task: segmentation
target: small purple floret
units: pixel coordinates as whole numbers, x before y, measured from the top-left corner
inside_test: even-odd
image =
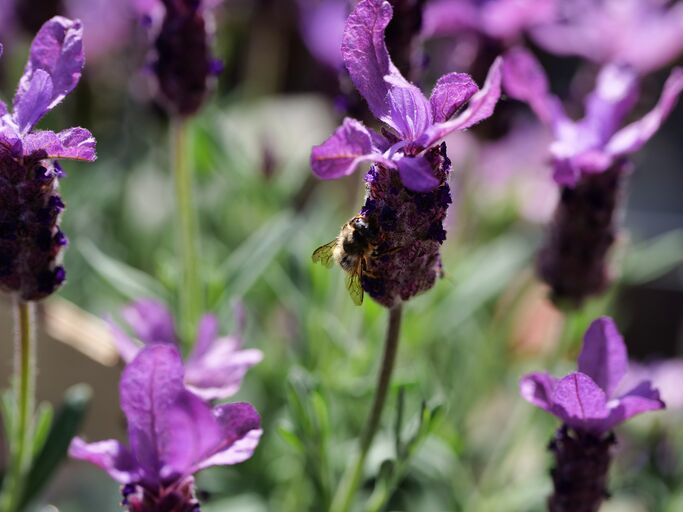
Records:
[[[156,343],[145,347],[124,369],[120,384],[121,407],[127,419],[129,446],[110,440],[87,444],[79,437],[73,439],[69,451],[71,457],[93,463],[108,472],[113,479],[122,484],[123,504],[131,512],[156,512],[163,510],[178,512],[190,512],[197,510],[193,474],[210,466],[238,464],[250,458],[258,444],[261,434],[259,415],[249,403],[225,404],[212,408],[185,387],[183,365],[178,349],[174,346]]]
[[[65,269],[59,264],[62,249],[67,245],[67,239],[59,227],[60,214],[65,207],[58,193],[58,180],[65,175],[56,158],[89,161],[95,160],[95,138],[84,128],[71,128],[57,133],[33,129],[36,123],[67,96],[79,81],[84,62],[82,43],[82,27],[78,20],[54,17],[43,25],[33,41],[28,61],[14,97],[12,114],[0,101],[0,213],[0,290],[18,294],[23,301],[39,300],[53,293],[65,280]]]
[[[263,359],[263,353],[256,349],[243,349],[243,324],[241,308],[238,306],[236,314],[237,331],[231,336],[220,336],[218,320],[214,315],[207,314],[201,318],[194,346],[185,363],[185,385],[193,392],[205,400],[224,399],[236,394],[248,370]],[[134,359],[143,347],[156,344],[177,346],[179,339],[172,314],[163,304],[151,299],[143,299],[130,305],[123,310],[123,317],[136,335],[134,340],[114,323],[110,323],[115,344],[123,360],[129,362]]]

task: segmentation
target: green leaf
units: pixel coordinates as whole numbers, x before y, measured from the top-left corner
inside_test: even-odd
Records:
[[[303,453],[305,448],[298,436],[284,425],[281,425],[276,428],[278,433],[283,439],[287,444],[297,451]]]
[[[671,270],[683,262],[683,229],[679,229],[667,233],[634,246],[625,257],[622,281],[629,284],[639,284],[654,280]]]
[[[91,388],[84,384],[79,384],[69,388],[65,394],[63,403],[57,413],[41,450],[35,457],[26,481],[20,508],[22,509],[33,499],[37,496],[47,483],[66,455],[71,441],[78,431],[85,417],[92,394]]]
[[[142,297],[154,298],[167,303],[169,302],[169,295],[166,289],[153,277],[107,255],[101,251],[89,240],[85,240],[78,243],[78,248],[92,268],[112,287],[129,300],[136,300]]]
[[[36,456],[43,448],[52,424],[54,413],[52,406],[47,402],[42,402],[38,407],[35,416],[33,440],[33,453],[32,458],[35,458]]]

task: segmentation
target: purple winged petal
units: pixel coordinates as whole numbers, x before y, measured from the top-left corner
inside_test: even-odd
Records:
[[[589,430],[596,430],[596,422],[602,421],[608,416],[607,400],[604,391],[588,376],[579,372],[575,372],[559,380],[554,390],[553,397],[553,408],[552,412],[570,426],[580,429]]]
[[[534,405],[547,411],[552,412],[554,403],[553,400],[554,390],[557,383],[557,379],[546,373],[535,372],[525,375],[520,381],[520,393],[523,398]]]
[[[448,121],[479,89],[477,85],[469,75],[465,73],[450,73],[439,78],[435,85],[430,98],[433,120],[438,123]]]
[[[96,143],[95,139],[88,130],[81,128],[72,128],[56,133],[49,131],[37,131],[27,134],[24,138],[24,152],[28,155],[38,152],[45,152],[47,158],[58,159],[69,159],[85,161],[94,161],[96,157],[95,147]]]
[[[624,395],[609,403],[610,409],[609,415],[605,421],[604,427],[608,430],[634,416],[648,411],[664,409],[666,404],[661,400],[659,391],[652,387],[651,381],[645,381]]]
[[[183,383],[183,366],[177,347],[166,344],[152,344],[143,348],[133,361],[124,369],[120,384],[120,395],[121,407],[127,419],[129,439],[132,451],[146,475],[154,481],[163,465],[162,457],[163,451],[159,448],[172,443],[173,431],[166,431],[161,420],[185,391]]]
[[[503,86],[506,93],[512,98],[528,103],[540,121],[553,128],[558,122],[566,121],[566,116],[558,98],[550,93],[546,75],[540,64],[530,52],[523,48],[518,47],[510,50],[506,53],[503,68]]]
[[[28,61],[14,98],[14,112],[16,121],[22,131],[26,132],[50,109],[62,101],[64,97],[70,93],[79,81],[84,63],[84,57],[82,43],[82,27],[80,21],[57,16],[45,22],[33,40]],[[46,73],[50,80],[49,100],[33,101],[25,97],[34,87],[33,83],[38,75]],[[47,95],[47,87],[42,94]]]
[[[123,310],[122,315],[126,321],[132,328],[139,339],[145,343],[156,343],[177,344],[177,336],[175,330],[173,317],[171,313],[164,304],[152,299],[144,299],[134,302]]]
[[[230,465],[242,462],[250,458],[258,445],[262,433],[259,413],[249,403],[231,403],[214,408],[214,415],[220,426],[221,434],[221,444],[215,447],[214,452],[198,464],[197,469],[201,469],[217,465]]]
[[[110,319],[108,319],[108,323],[112,336],[112,340],[120,356],[124,362],[128,363],[133,360],[142,348],[143,347],[134,341],[114,322]]]
[[[391,61],[384,40],[384,32],[392,16],[392,6],[386,0],[360,0],[347,19],[341,46],[342,57],[355,86],[367,102],[370,109],[376,118],[380,119],[387,116],[389,109],[387,98],[390,86],[384,79],[386,75],[400,75]]]
[[[321,62],[335,70],[341,69],[343,65],[341,51],[341,43],[344,31],[348,7],[346,0],[298,0],[300,15],[299,15],[302,36],[310,52]]]
[[[472,126],[492,115],[501,93],[501,74],[502,60],[500,57],[495,60],[490,69],[483,88],[478,92],[472,96],[466,109],[453,120],[441,123],[437,123],[427,130],[418,142],[421,147],[428,148],[450,133],[457,130],[463,130]]]
[[[207,351],[200,356],[192,357],[186,365],[186,373],[185,382],[189,389],[205,400],[224,399],[233,395],[239,390],[242,380],[249,369],[263,359],[263,352],[255,349],[239,350],[241,343],[238,338],[225,337],[215,340]]]
[[[201,358],[211,347],[211,346],[217,338],[219,333],[219,323],[218,319],[215,315],[205,314],[200,320],[194,347],[189,357],[189,360]]]
[[[94,464],[104,470],[116,481],[122,484],[126,484],[138,481],[141,477],[141,471],[136,462],[134,457],[128,449],[116,440],[107,440],[88,444],[79,437],[75,437],[71,442],[69,448],[69,456],[75,459],[86,461]]]
[[[38,69],[28,79],[20,81],[20,87],[24,86],[20,94],[19,90],[14,98],[14,120],[20,132],[25,133],[29,131],[45,114],[48,110],[53,97],[53,86],[51,77],[45,70]]]
[[[389,111],[387,115],[380,117],[381,120],[396,130],[406,141],[415,141],[431,126],[433,121],[431,105],[420,90],[415,86],[406,82],[403,77],[390,76],[384,77],[391,86],[388,93]]]
[[[439,36],[450,36],[466,30],[478,30],[480,26],[480,9],[469,0],[432,0],[425,5],[423,13],[422,31],[422,35],[427,38]]]
[[[439,180],[434,176],[431,164],[423,157],[403,157],[397,161],[398,168],[402,183],[409,189],[418,192],[424,192],[431,191],[439,185]]]
[[[605,393],[607,397],[611,397],[628,369],[628,357],[626,347],[614,321],[608,317],[603,317],[592,322],[585,335],[583,347],[578,359],[578,371],[588,375]]]
[[[161,467],[160,474],[162,479],[174,479],[193,473],[198,464],[215,452],[216,447],[222,444],[224,437],[221,428],[208,405],[200,398],[191,392],[183,390],[163,413],[156,416],[157,444]]]
[[[628,154],[638,151],[657,131],[673,109],[683,88],[683,68],[675,68],[671,73],[664,86],[663,91],[658,102],[654,108],[642,118],[620,130],[607,142],[606,150],[611,154],[617,156]]]
[[[357,120],[346,118],[332,136],[320,145],[313,147],[311,154],[311,166],[314,173],[322,179],[333,179],[352,174],[358,164],[364,161],[380,161],[392,167],[396,166],[384,158],[373,147],[372,138],[368,130]]]

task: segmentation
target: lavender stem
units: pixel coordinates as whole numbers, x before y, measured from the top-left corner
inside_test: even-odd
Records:
[[[184,343],[192,339],[203,305],[198,259],[198,241],[193,196],[192,176],[188,164],[187,145],[188,147],[187,122],[184,118],[176,117],[171,120],[170,133],[173,169],[179,228],[179,242],[182,265],[181,267],[182,277],[180,289],[180,329],[181,337]]]
[[[34,320],[34,302],[25,302],[17,298],[15,302],[15,357],[13,383],[14,387],[14,402],[15,410],[12,420],[12,432],[7,433],[13,441],[10,450],[10,458],[9,469],[0,502],[0,511],[5,512],[12,512],[16,510],[20,503],[23,490],[23,479],[30,465],[31,423],[35,399],[35,339],[32,327]]]
[[[402,316],[402,305],[398,304],[389,310],[388,326],[385,339],[383,359],[378,379],[372,408],[360,440],[360,450],[354,462],[348,466],[335,495],[329,512],[344,512],[348,511],[359,486],[366,457],[380,423],[381,416],[390,385],[391,378],[398,349]]]

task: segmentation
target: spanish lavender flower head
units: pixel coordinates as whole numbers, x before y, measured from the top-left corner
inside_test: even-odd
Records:
[[[0,102],[0,208],[0,290],[17,294],[25,301],[39,300],[53,293],[65,280],[65,271],[60,262],[61,253],[68,241],[59,228],[59,219],[65,206],[58,193],[58,180],[65,175],[57,159],[95,161],[95,140],[89,131],[82,128],[70,128],[57,133],[33,129],[39,120],[66,97],[79,81],[84,63],[82,44],[82,29],[80,21],[55,16],[43,25],[33,41],[28,61],[14,97],[13,112],[9,113],[4,103]]]
[[[663,67],[672,62],[683,53],[683,39],[681,35],[683,24],[683,4],[657,0],[564,0],[559,3],[555,18],[530,30],[533,41],[547,51],[559,55],[576,55],[599,64],[617,63],[630,65],[641,74],[648,73]]]
[[[71,457],[93,463],[106,471],[116,481],[122,484],[123,504],[129,512],[198,512],[199,504],[195,497],[193,474],[210,466],[236,464],[251,458],[262,434],[259,415],[251,405],[246,403],[229,403],[212,408],[185,387],[183,365],[177,348],[167,344],[153,344],[144,348],[124,369],[120,383],[121,407],[128,421],[129,448],[113,439],[88,444],[79,437],[73,439],[69,451]]]
[[[162,103],[173,115],[188,116],[195,114],[201,106],[206,96],[211,78],[222,71],[222,64],[213,58],[210,49],[212,22],[210,10],[217,2],[208,0],[133,0],[134,6],[145,22],[149,25],[153,46],[151,67],[155,75]]]
[[[605,317],[594,320],[585,334],[583,347],[578,359],[578,370],[560,379],[555,378],[546,373],[530,373],[520,380],[520,393],[526,400],[558,417],[564,423],[549,446],[555,456],[556,464],[551,473],[554,481],[554,493],[549,499],[549,510],[553,512],[596,512],[606,495],[606,479],[614,437],[610,432],[617,425],[636,415],[665,407],[658,390],[653,388],[650,381],[639,382],[632,390],[620,395],[615,392],[628,370],[628,358],[625,344],[612,319]]]
[[[230,336],[219,337],[218,333],[219,325],[218,319],[213,315],[207,314],[201,318],[194,346],[185,363],[185,384],[188,389],[205,400],[224,399],[234,395],[239,389],[246,372],[263,358],[262,351],[255,349],[242,349],[243,315],[239,306],[236,313],[237,332]],[[138,341],[134,341],[117,325],[110,323],[116,347],[124,361],[129,362],[133,360],[143,347],[155,344],[178,345],[178,337],[171,312],[162,304],[150,299],[137,301],[123,310],[123,317],[132,328]]]
[[[660,99],[654,108],[641,119],[621,128],[622,122],[638,99],[638,77],[632,68],[616,64],[603,67],[598,76],[595,90],[586,98],[584,118],[574,122],[566,115],[558,98],[549,92],[547,80],[542,68],[529,52],[518,48],[510,51],[506,57],[504,69],[504,86],[510,97],[527,102],[536,115],[550,130],[554,138],[550,148],[555,182],[561,187],[560,200],[544,246],[538,255],[538,273],[551,288],[554,299],[578,306],[586,297],[602,292],[610,282],[606,259],[617,234],[616,221],[626,173],[631,168],[627,157],[641,148],[657,131],[674,107],[683,88],[683,68],[674,69],[665,83]]]
[[[385,0],[361,0],[348,17],[342,44],[342,56],[353,83],[367,102],[373,114],[386,125],[381,134],[367,128],[358,120],[347,118],[329,139],[312,150],[311,163],[314,174],[323,179],[335,179],[352,174],[360,162],[368,161],[375,162],[366,178],[367,198],[361,213],[371,218],[370,222],[378,226],[381,242],[376,253],[380,257],[371,259],[363,284],[365,290],[378,302],[389,307],[431,287],[440,273],[439,247],[445,238],[442,222],[451,199],[447,179],[451,168],[443,146],[438,143],[449,133],[470,127],[491,115],[500,95],[501,61],[496,60],[481,91],[467,74],[449,73],[438,80],[428,101],[417,87],[406,80],[391,61],[384,40],[384,32],[392,16],[392,6]],[[468,107],[451,119],[468,101]]]

